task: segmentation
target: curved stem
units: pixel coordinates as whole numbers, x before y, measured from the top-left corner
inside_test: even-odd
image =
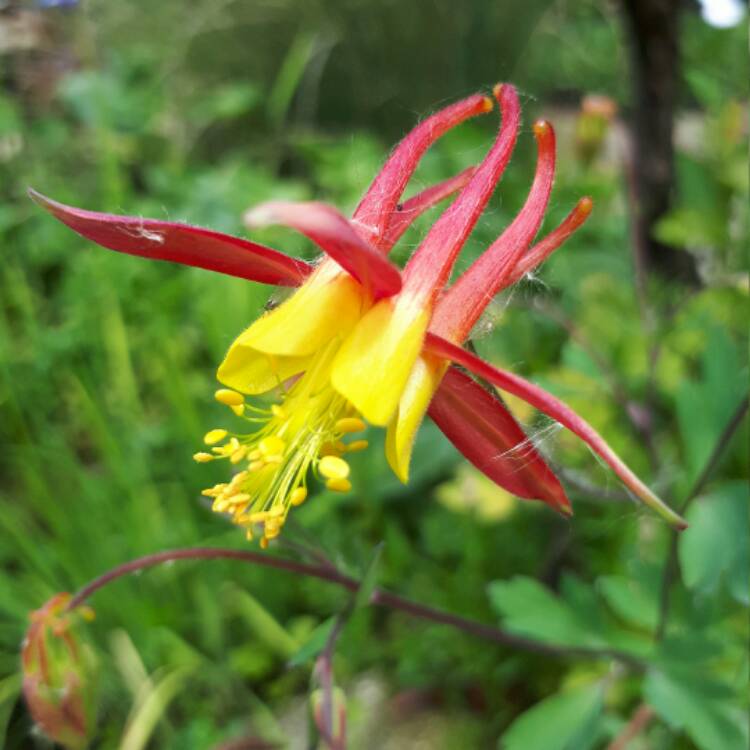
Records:
[[[360,582],[342,573],[333,566],[303,563],[258,552],[220,548],[198,547],[168,550],[140,557],[116,567],[96,578],[79,590],[70,600],[67,609],[72,609],[83,603],[96,592],[110,583],[129,574],[167,562],[182,560],[206,560],[229,559],[263,566],[320,579],[354,592],[359,589]],[[473,620],[423,604],[376,587],[371,596],[370,602],[375,605],[400,611],[420,619],[449,626],[473,636],[502,645],[538,653],[557,655],[562,657],[605,658],[614,659],[637,669],[645,668],[645,662],[632,654],[609,648],[562,646],[535,640],[514,634],[497,627]]]

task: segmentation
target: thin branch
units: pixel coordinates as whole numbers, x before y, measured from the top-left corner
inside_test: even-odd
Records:
[[[750,404],[750,399],[746,396],[740,403],[716,442],[714,448],[701,473],[688,493],[679,513],[683,516],[694,500],[700,496],[718,465],[734,435],[748,411]],[[671,535],[660,591],[659,619],[655,636],[657,641],[661,640],[664,636],[669,615],[671,585],[678,572],[678,534],[673,531]]]
[[[316,667],[323,694],[322,711],[322,725],[318,728],[331,750],[342,750],[346,747],[343,732],[334,730],[333,670],[333,653],[339,636],[347,619],[347,612],[337,615],[328,637],[324,648],[317,660]]]
[[[681,514],[685,512],[694,499],[702,493],[721,459],[732,438],[744,419],[750,405],[750,399],[746,396],[740,403],[718,439],[713,451],[700,475],[693,486],[680,510]]]
[[[112,569],[93,580],[85,586],[70,600],[67,609],[72,609],[83,603],[94,593],[111,582],[126,575],[167,562],[182,560],[211,559],[230,559],[264,566],[325,580],[353,591],[357,590],[359,583],[328,565],[318,565],[303,563],[247,550],[237,550],[221,548],[198,547],[167,550],[137,558]]]
[[[617,737],[607,746],[607,750],[626,750],[627,747],[631,740],[635,739],[647,726],[655,714],[654,710],[647,704],[641,703],[637,708],[629,721]]]
[[[426,621],[446,625],[478,638],[509,647],[532,652],[567,657],[576,657],[598,659],[614,659],[637,669],[645,669],[645,661],[631,654],[617,649],[580,646],[561,646],[520,636],[496,627],[435,608],[381,589],[375,588],[369,601],[374,605],[397,610]],[[342,573],[332,566],[303,563],[253,551],[199,547],[168,550],[141,557],[119,566],[105,573],[84,586],[69,602],[68,609],[72,609],[83,603],[97,591],[112,582],[126,575],[167,562],[182,560],[206,560],[229,559],[272,568],[323,580],[355,593],[359,588],[360,582]]]

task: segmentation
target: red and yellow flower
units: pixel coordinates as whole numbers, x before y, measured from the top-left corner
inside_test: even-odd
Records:
[[[560,512],[571,514],[570,504],[559,481],[496,394],[487,391],[467,372],[525,400],[575,433],[605,461],[635,495],[677,527],[685,523],[629,470],[596,431],[581,417],[550,394],[521,377],[488,364],[462,347],[493,296],[537,267],[586,220],[593,205],[583,197],[558,227],[534,245],[550,196],[555,169],[555,140],[552,125],[541,120],[533,125],[538,153],[536,173],[523,209],[501,235],[451,286],[447,286],[456,258],[490,198],[513,152],[521,113],[515,88],[500,84],[493,90],[503,118],[496,140],[481,164],[399,203],[407,184],[427,148],[451,127],[493,108],[492,98],[479,95],[468,97],[426,118],[399,143],[349,219],[323,203],[269,202],[253,208],[244,216],[248,226],[283,224],[305,235],[325,253],[326,259],[315,267],[250,241],[183,224],[96,213],[68,207],[32,192],[36,201],[78,233],[116,251],[192,265],[264,283],[298,287],[290,298],[252,323],[232,344],[217,373],[223,387],[215,395],[248,425],[246,433],[214,429],[204,436],[209,449],[194,456],[199,461],[226,459],[240,469],[229,482],[207,490],[215,508],[249,530],[261,523],[263,545],[279,534],[291,508],[305,501],[310,472],[322,477],[330,490],[347,491],[351,487],[346,453],[367,448],[366,440],[351,438],[369,424],[386,428],[386,456],[393,471],[406,483],[415,435],[426,413],[473,464],[504,488],[522,498],[542,500]],[[401,271],[388,260],[388,253],[415,217],[454,193],[458,195],[437,221]],[[270,393],[279,396],[271,406],[248,398]]]

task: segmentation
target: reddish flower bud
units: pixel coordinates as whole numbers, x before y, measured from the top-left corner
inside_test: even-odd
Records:
[[[342,748],[346,746],[346,700],[344,692],[339,687],[333,687],[331,694],[330,716],[326,716],[327,710],[325,706],[325,692],[322,688],[314,689],[310,695],[310,705],[314,723],[321,735],[329,741],[333,748]]]
[[[92,701],[89,700],[91,687],[82,647],[72,629],[81,619],[90,620],[94,612],[86,606],[68,610],[71,594],[59,593],[30,615],[31,623],[22,646],[23,693],[29,710],[34,720],[48,737],[67,748],[85,748],[93,723]]]

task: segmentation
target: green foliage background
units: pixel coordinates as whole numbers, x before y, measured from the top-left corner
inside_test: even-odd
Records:
[[[6,748],[44,747],[19,699],[18,649],[32,609],[129,558],[168,547],[211,544],[242,548],[247,543],[198,498],[223,472],[189,460],[205,431],[225,416],[212,399],[214,369],[234,336],[257,315],[273,290],[209,273],[120,256],[97,249],[41,213],[24,195],[28,184],[64,202],[95,209],[182,220],[240,234],[243,209],[269,198],[322,199],[350,211],[400,133],[433,108],[479,87],[510,77],[524,93],[524,132],[509,172],[461,261],[463,265],[497,235],[523,201],[534,169],[529,123],[543,115],[559,125],[559,173],[546,228],[554,226],[580,195],[591,194],[597,207],[591,220],[539,273],[497,304],[494,326],[474,342],[481,353],[547,386],[591,421],[635,470],[677,507],[685,501],[747,390],[747,118],[746,41],[743,29],[715,30],[690,13],[683,26],[684,66],[676,208],[658,227],[662,238],[699,256],[705,286],[692,291],[652,277],[639,297],[634,282],[621,140],[589,162],[574,147],[575,116],[582,93],[606,93],[628,113],[627,58],[616,12],[607,3],[538,0],[522,3],[385,2],[300,0],[91,3],[64,10],[30,9],[49,25],[37,49],[0,53],[0,474],[0,735]],[[385,542],[375,573],[380,586],[560,647],[556,655],[511,650],[386,611],[360,607],[345,625],[333,664],[347,697],[352,747],[489,747],[558,750],[607,747],[643,701],[656,715],[629,748],[736,750],[747,745],[748,614],[747,421],[739,428],[687,515],[693,526],[680,538],[665,639],[657,640],[661,583],[671,537],[663,523],[622,497],[616,481],[576,440],[529,413],[524,416],[554,464],[563,467],[577,515],[567,523],[541,505],[519,502],[482,482],[431,424],[421,431],[411,483],[402,487],[386,467],[379,434],[354,464],[355,491],[343,498],[319,494],[297,511],[290,539],[319,548],[352,576],[364,576],[378,543]],[[299,745],[317,627],[347,606],[347,596],[327,584],[236,564],[214,562],[161,568],[114,584],[92,600],[98,616],[85,632],[97,665],[98,720],[93,747],[209,748],[246,735]],[[481,159],[496,127],[491,116],[448,135],[426,156],[412,191]],[[306,258],[313,250],[290,232],[267,230],[258,239]],[[625,650],[645,667],[570,653],[579,646]],[[401,261],[418,241],[434,214],[409,232],[400,246]]]

